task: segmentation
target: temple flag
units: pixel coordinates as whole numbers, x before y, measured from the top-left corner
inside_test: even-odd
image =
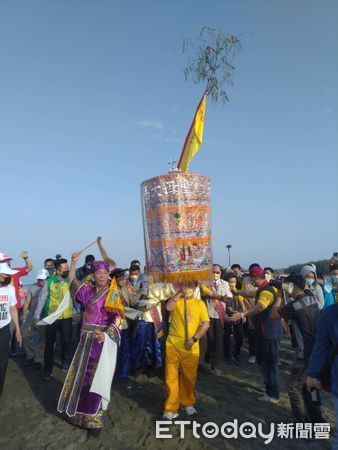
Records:
[[[202,142],[204,125],[204,119],[206,107],[206,94],[204,94],[196,110],[194,118],[188,133],[186,137],[185,141],[179,162],[177,168],[182,172],[188,172],[190,163],[192,159],[198,151],[200,146]]]

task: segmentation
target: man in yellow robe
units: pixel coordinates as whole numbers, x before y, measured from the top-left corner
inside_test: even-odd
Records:
[[[199,341],[205,334],[209,327],[209,318],[205,303],[201,300],[194,297],[195,286],[189,285],[177,291],[175,295],[168,300],[166,308],[170,313],[171,320],[168,337],[166,343],[166,357],[165,380],[167,395],[164,407],[164,413],[163,418],[172,420],[178,416],[178,411],[180,406],[184,407],[187,414],[192,415],[198,413],[194,407],[196,400],[194,389],[196,383],[199,358]]]

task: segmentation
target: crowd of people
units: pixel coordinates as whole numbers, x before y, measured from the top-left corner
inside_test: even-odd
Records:
[[[86,255],[83,266],[76,268],[82,252],[73,253],[70,263],[60,255],[44,260],[44,267],[37,271],[35,283],[24,289],[21,279],[34,269],[26,251],[21,253],[25,267],[11,268],[12,258],[0,252],[0,396],[3,389],[9,355],[24,351],[25,357],[24,365],[42,369],[41,378],[47,382],[53,377],[54,353],[58,334],[61,342],[61,368],[67,373],[57,409],[70,423],[87,429],[89,437],[97,437],[103,426],[104,414],[109,401],[112,380],[138,376],[142,372],[152,378],[163,365],[166,391],[163,419],[174,420],[182,407],[189,416],[197,414],[195,388],[200,360],[200,340],[205,334],[207,343],[204,361],[215,374],[224,369],[224,364],[243,365],[243,341],[247,342],[249,364],[258,364],[266,392],[257,401],[274,404],[280,401],[279,352],[281,339],[288,337],[294,352],[294,358],[287,382],[287,389],[293,418],[297,422],[325,423],[321,412],[319,391],[324,382],[324,372],[330,371],[330,389],[338,418],[338,258],[331,258],[329,275],[319,274],[313,264],[305,264],[299,273],[276,275],[273,269],[253,263],[245,273],[238,263],[224,269],[219,263],[212,266],[212,280],[181,284],[154,283],[150,273],[142,271],[140,261],[132,260],[128,270],[117,268],[115,261],[108,255],[99,236],[97,243],[101,256],[99,261],[92,255]],[[74,354],[72,344],[72,334],[76,331],[77,346]]]

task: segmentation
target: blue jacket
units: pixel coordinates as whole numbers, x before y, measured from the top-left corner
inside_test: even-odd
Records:
[[[308,363],[307,372],[310,377],[318,378],[321,370],[323,368],[328,357],[338,344],[338,303],[337,303],[324,309],[322,312],[318,323],[316,339],[312,353]],[[336,356],[332,364],[331,371],[331,390],[334,395],[338,396],[338,356]]]
[[[332,286],[330,286],[325,284],[323,288],[324,300],[324,308],[334,304],[335,303],[335,299],[334,292]]]

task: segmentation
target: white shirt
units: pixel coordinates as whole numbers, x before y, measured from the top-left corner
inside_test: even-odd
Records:
[[[220,279],[216,281],[213,281],[213,292],[214,292],[222,296],[225,296],[232,297],[232,294],[230,290],[229,283],[224,280]],[[219,317],[214,305],[214,301],[210,299],[206,299],[206,304],[208,312],[210,318],[219,318]],[[225,310],[225,305],[226,304],[222,303],[222,306]]]
[[[6,286],[0,287],[0,329],[7,325],[11,322],[10,307],[15,306],[17,302],[15,293],[15,289],[13,285],[8,285]]]

